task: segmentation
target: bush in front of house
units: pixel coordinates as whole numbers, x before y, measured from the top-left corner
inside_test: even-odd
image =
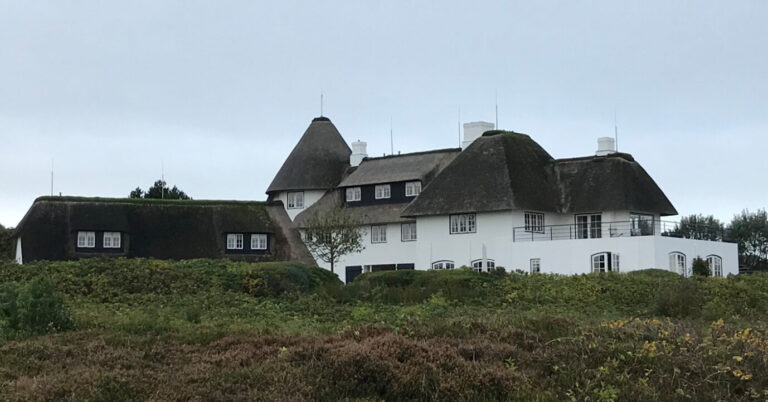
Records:
[[[74,328],[74,323],[71,317],[70,312],[62,296],[50,282],[38,279],[24,284],[20,284],[13,282],[0,285],[0,337],[7,339],[23,338],[70,330]]]

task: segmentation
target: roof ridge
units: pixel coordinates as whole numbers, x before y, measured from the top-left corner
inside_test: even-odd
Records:
[[[378,160],[392,158],[408,156],[415,156],[427,154],[437,153],[460,152],[462,148],[442,148],[444,149],[439,149],[406,153],[393,154],[376,157],[365,157],[364,160]]]
[[[204,199],[190,200],[168,199],[125,198],[115,197],[95,197],[73,196],[40,196],[35,199],[33,203],[42,202],[71,202],[94,203],[110,203],[141,204],[149,205],[154,204],[200,206],[233,205],[265,205],[263,206],[275,205],[275,202],[263,201],[237,200],[218,200]]]

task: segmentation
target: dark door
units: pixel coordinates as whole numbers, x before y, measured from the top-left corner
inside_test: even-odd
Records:
[[[346,269],[346,283],[348,283],[352,282],[355,278],[356,277],[362,273],[362,266],[347,266]]]

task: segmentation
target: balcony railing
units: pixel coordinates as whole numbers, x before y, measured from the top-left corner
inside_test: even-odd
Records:
[[[648,236],[662,236],[695,238],[705,240],[722,241],[725,235],[721,230],[709,231],[701,231],[705,234],[698,236],[692,236],[682,233],[679,229],[679,224],[675,222],[656,220],[637,220],[633,221],[623,221],[553,225],[534,227],[514,227],[513,232],[513,242],[520,242],[604,238]]]

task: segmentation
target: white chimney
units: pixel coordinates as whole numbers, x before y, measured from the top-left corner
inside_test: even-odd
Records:
[[[496,127],[493,123],[479,121],[477,122],[469,122],[463,124],[464,130],[464,139],[462,143],[462,150],[467,148],[472,142],[481,136],[484,132],[492,130]]]
[[[598,137],[598,148],[596,152],[596,156],[604,156],[616,152],[615,147],[615,139],[612,137]]]
[[[350,159],[350,165],[353,167],[359,166],[363,159],[368,156],[367,153],[367,142],[358,141],[351,143],[352,153]]]

